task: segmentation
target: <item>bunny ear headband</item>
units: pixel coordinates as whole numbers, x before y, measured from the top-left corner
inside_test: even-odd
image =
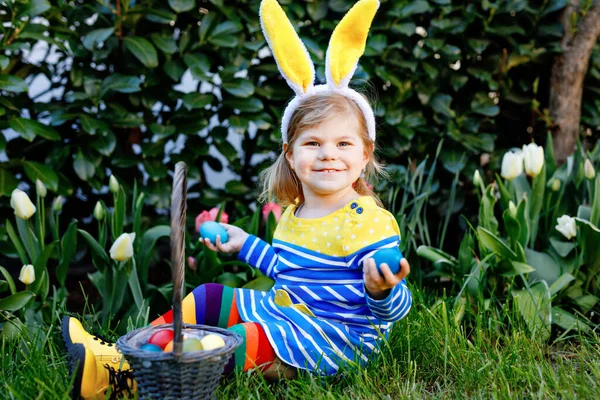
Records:
[[[359,93],[348,87],[348,83],[353,75],[360,57],[364,52],[367,37],[373,18],[379,6],[379,0],[359,0],[347,13],[339,23],[332,34],[326,54],[326,76],[327,84],[314,86],[315,70],[308,52],[283,10],[276,0],[262,0],[260,8],[260,19],[262,30],[276,61],[278,68],[288,84],[296,94],[295,98],[287,105],[282,118],[281,129],[283,142],[287,142],[287,136],[289,123],[294,112],[297,108],[307,97],[321,93],[337,93],[354,101],[364,114],[370,139],[375,140],[375,119],[373,111],[369,104]]]

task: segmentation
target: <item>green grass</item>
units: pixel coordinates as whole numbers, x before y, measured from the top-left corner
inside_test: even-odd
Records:
[[[554,343],[540,343],[530,338],[527,331],[519,329],[503,332],[481,316],[477,321],[481,329],[475,329],[467,333],[443,317],[442,306],[433,310],[417,303],[407,318],[396,325],[391,334],[389,344],[378,359],[369,366],[334,377],[324,378],[303,373],[298,380],[274,383],[267,382],[258,374],[238,374],[233,378],[222,380],[216,398],[231,399],[269,399],[274,398],[353,399],[426,398],[454,399],[459,398],[498,398],[503,399],[526,398],[598,398],[600,391],[600,338],[595,335],[585,337],[571,336]],[[58,325],[39,336],[37,341],[3,342],[0,376],[0,398],[21,399],[67,399],[71,380],[68,374],[66,356],[57,331]]]

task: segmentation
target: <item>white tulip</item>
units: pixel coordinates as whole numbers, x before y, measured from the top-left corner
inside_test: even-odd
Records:
[[[98,201],[95,206],[93,213],[94,218],[99,221],[100,221],[104,218],[105,214],[104,208],[103,207],[100,201]]]
[[[130,259],[133,255],[133,243],[135,239],[136,233],[122,233],[113,244],[110,249],[110,256],[113,260],[120,261],[126,261]]]
[[[479,186],[483,184],[483,182],[482,178],[478,169],[476,169],[473,176],[473,183],[475,186]]]
[[[16,216],[24,220],[28,220],[36,211],[36,208],[26,193],[19,189],[15,189],[12,193],[10,203],[11,206],[14,210]]]
[[[36,179],[36,191],[38,195],[42,198],[45,198],[47,194],[47,189],[45,185],[38,179]]]
[[[63,200],[62,196],[58,195],[54,200],[52,204],[52,208],[55,212],[59,212],[62,210],[63,204]]]
[[[558,225],[555,227],[565,238],[570,239],[576,236],[577,232],[575,219],[567,215],[564,215],[557,219]]]
[[[115,176],[113,175],[111,175],[109,179],[109,190],[113,193],[117,193],[119,190],[119,183]]]
[[[585,175],[588,180],[593,180],[595,177],[596,173],[594,167],[589,158],[587,159],[586,160],[584,166],[584,171]]]
[[[540,173],[542,168],[544,164],[544,152],[543,147],[539,146],[534,143],[532,143],[523,146],[523,157],[525,170],[526,174],[532,177],[536,177]]]
[[[560,190],[561,186],[561,182],[559,179],[553,178],[549,181],[549,185],[552,191],[557,192]]]
[[[29,264],[28,265],[24,265],[21,269],[20,274],[18,279],[25,284],[28,285],[34,282],[35,280],[35,271],[33,265]]]
[[[513,200],[509,201],[509,214],[514,218],[518,217],[517,216],[517,208],[514,202],[512,201]]]
[[[501,172],[501,176],[505,179],[511,181],[515,178],[523,173],[523,157],[520,151],[512,152],[514,151],[508,151],[504,156],[502,161]]]

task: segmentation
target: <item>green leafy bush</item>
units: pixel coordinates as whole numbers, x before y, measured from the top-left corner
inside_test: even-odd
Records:
[[[180,159],[190,166],[190,193],[199,194],[198,209],[226,201],[233,214],[247,215],[258,171],[271,161],[271,152],[279,147],[278,121],[284,105],[291,95],[267,51],[257,18],[259,0],[207,1],[198,6],[194,0],[177,1],[55,2],[33,0],[1,4],[0,73],[0,131],[0,151],[5,150],[9,161],[0,162],[0,196],[10,194],[19,181],[40,179],[51,190],[66,196],[79,192],[89,200],[77,212],[89,213],[97,197],[107,198],[103,183],[111,173],[124,182],[142,181],[147,204],[166,209],[170,191],[168,170]],[[548,119],[544,110],[547,97],[546,89],[552,57],[556,53],[563,30],[556,20],[566,0],[531,2],[520,0],[471,2],[440,0],[383,0],[353,84],[367,90],[375,102],[382,156],[389,164],[404,165],[407,159],[420,160],[433,153],[439,139],[446,138],[442,161],[439,197],[444,196],[457,171],[468,179],[481,160],[478,156],[528,141],[530,136],[545,138]],[[325,50],[332,28],[354,0],[280,1],[296,26],[316,65],[318,79],[323,79]],[[595,52],[590,66],[584,101],[584,127],[597,136],[600,77],[600,52]],[[222,188],[209,187],[207,175],[228,169],[234,178]],[[40,93],[27,92],[36,82],[46,85]],[[464,203],[463,191],[457,192],[457,208]],[[40,59],[32,60],[33,49],[44,54]],[[499,161],[492,156],[492,167]]]

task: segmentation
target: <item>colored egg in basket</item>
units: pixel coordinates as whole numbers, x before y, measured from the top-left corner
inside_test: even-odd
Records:
[[[186,334],[183,341],[183,352],[190,352],[194,351],[211,350],[217,349],[225,346],[225,342],[223,338],[219,335],[215,334],[210,334],[203,336],[199,338],[194,335]],[[164,352],[173,352],[173,340],[164,347]]]

